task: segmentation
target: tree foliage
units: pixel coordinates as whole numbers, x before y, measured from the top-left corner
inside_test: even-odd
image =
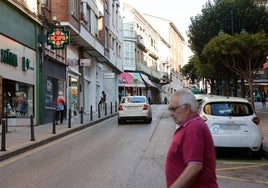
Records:
[[[183,75],[186,79],[191,81],[191,83],[194,83],[195,80],[199,78],[198,77],[196,74],[195,62],[194,61],[199,59],[196,57],[192,57],[186,65],[182,67],[181,71],[182,77]]]
[[[244,69],[246,69],[245,59],[249,49],[246,48],[253,36],[249,37],[251,34],[255,34],[262,31],[268,34],[268,13],[265,7],[267,1],[261,0],[208,0],[208,2],[203,6],[202,13],[191,18],[191,24],[188,32],[189,42],[192,50],[196,56],[197,60],[194,61],[194,69],[196,77],[204,77],[208,79],[213,83],[215,80],[222,79],[230,79],[231,72],[236,72],[236,74],[241,75],[238,71],[233,70],[232,64],[225,65],[221,60],[208,61],[208,56],[209,52],[203,55],[204,48],[211,39],[222,33],[227,34],[219,36],[224,38],[226,42],[218,45],[229,45],[228,51],[220,51],[227,54],[226,56],[231,53],[234,59],[229,63],[236,61],[236,66],[240,66]],[[257,50],[253,59],[260,64],[263,57],[259,56]],[[237,41],[229,41],[231,40],[236,40],[240,41],[241,49],[236,48],[232,49],[232,45],[237,44]],[[241,36],[231,37],[244,31],[248,34]],[[215,50],[221,46],[214,46]],[[249,48],[253,48],[252,44]]]
[[[268,53],[268,36],[264,32],[260,32],[255,34],[247,34],[249,33],[231,35],[227,34],[220,35],[215,37],[210,40],[208,44],[204,48],[203,53],[208,59],[208,63],[218,62],[223,65],[236,74],[242,79],[247,81],[249,85],[249,89],[251,94],[253,93],[253,72],[262,66],[262,65],[265,60]],[[253,94],[250,97],[253,102]]]
[[[241,32],[242,28],[246,30],[248,33],[253,34],[258,32],[262,30],[268,34],[268,13],[265,8],[265,4],[255,3],[260,1],[252,0],[219,0],[209,1],[209,0],[204,6],[202,10],[202,14],[196,15],[195,17],[191,17],[191,24],[188,31],[189,42],[194,53],[200,56],[204,47],[208,42],[212,38],[218,35],[221,30],[231,35]]]

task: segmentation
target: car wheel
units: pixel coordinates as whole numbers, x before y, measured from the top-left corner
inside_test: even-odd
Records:
[[[118,124],[122,124],[124,122],[122,120],[118,119]]]
[[[252,151],[252,155],[253,159],[257,159],[258,160],[262,159],[263,147],[261,146],[259,150],[255,151]]]
[[[150,119],[147,119],[147,123],[151,123],[152,122],[152,118],[148,118]]]

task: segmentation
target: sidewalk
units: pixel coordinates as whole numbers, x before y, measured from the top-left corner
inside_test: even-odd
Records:
[[[65,120],[63,124],[59,125],[56,125],[56,134],[53,134],[53,128],[52,123],[36,126],[34,128],[34,136],[35,140],[31,142],[31,134],[30,125],[23,127],[9,127],[6,136],[6,148],[5,146],[6,151],[0,151],[0,162],[14,156],[45,144],[85,128],[117,115],[117,112],[110,113],[108,109],[106,116],[103,110],[101,113],[101,117],[99,118],[97,113],[93,113],[93,119],[94,120],[90,121],[90,115],[84,115],[83,124],[81,124],[80,117],[71,121],[71,128],[68,128],[68,120]],[[263,132],[264,140],[263,139],[264,157],[268,160],[268,107],[265,109],[262,108],[261,103],[255,103],[255,107],[256,109],[257,115],[261,117],[261,122],[260,124],[262,128]],[[0,134],[1,138],[3,136]]]
[[[68,128],[68,121],[66,118],[62,124],[55,126],[55,134],[53,134],[53,127],[52,123],[42,125],[34,126],[34,141],[31,141],[33,135],[31,135],[30,120],[28,125],[22,127],[20,126],[8,127],[8,131],[6,134],[6,141],[5,147],[6,151],[2,151],[2,141],[1,139],[0,154],[0,162],[14,156],[45,144],[80,130],[98,123],[113,116],[117,115],[117,111],[112,113],[108,109],[106,116],[104,111],[102,111],[99,119],[98,113],[94,113],[91,122],[90,115],[85,115],[84,113],[83,120],[83,125],[81,122],[80,116],[76,119],[72,119],[71,124],[71,128]],[[2,140],[2,134],[0,134],[1,138]]]
[[[266,108],[262,108],[262,103],[260,102],[255,102],[255,107],[258,118],[259,116],[261,120],[260,123],[260,125],[263,131],[263,138],[264,136],[263,142],[264,156],[268,161],[268,103],[266,103]]]

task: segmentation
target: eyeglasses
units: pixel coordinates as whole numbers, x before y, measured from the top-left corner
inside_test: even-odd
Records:
[[[179,108],[180,108],[186,104],[182,104],[182,105],[175,106],[173,107],[169,107],[168,110],[174,112]]]

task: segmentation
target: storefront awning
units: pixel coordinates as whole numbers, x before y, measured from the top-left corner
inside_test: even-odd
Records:
[[[146,87],[139,73],[129,72],[124,72],[120,74],[118,80],[118,86],[125,87]]]
[[[149,79],[147,75],[141,74],[140,74],[142,78],[146,83],[148,85],[154,87],[156,87]]]
[[[155,83],[151,82],[151,81],[148,77],[147,75],[141,74],[141,75],[143,79],[146,83],[147,85],[158,89],[160,92],[164,92],[164,91],[161,86]]]

